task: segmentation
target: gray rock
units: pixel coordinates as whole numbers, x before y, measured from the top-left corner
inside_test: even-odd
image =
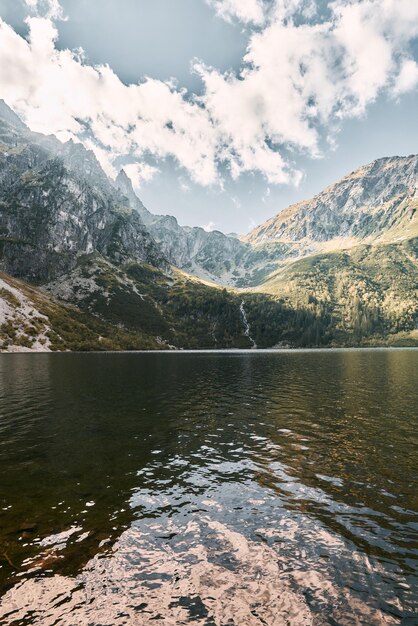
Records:
[[[63,145],[54,138],[46,138],[30,132],[26,127],[9,120],[10,116],[0,116],[0,269],[13,275],[38,283],[45,283],[65,273],[75,266],[79,255],[96,251],[116,263],[146,262],[165,270],[169,267],[167,261],[142,221],[139,214],[130,207],[127,199],[112,186],[93,154],[80,145],[72,142]]]
[[[312,199],[289,207],[252,231],[244,240],[252,244],[264,244],[270,242],[302,242],[306,252],[310,250],[311,244],[330,241],[336,238],[354,238],[358,241],[366,239],[372,240],[387,235],[387,239],[396,238],[396,229],[406,227],[415,217],[418,199],[418,155],[405,157],[392,157],[380,159],[360,168],[326,189]]]

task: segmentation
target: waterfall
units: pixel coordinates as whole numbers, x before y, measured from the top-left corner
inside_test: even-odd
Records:
[[[251,330],[248,321],[244,306],[244,301],[242,301],[240,307],[240,311],[243,322],[244,328],[244,335],[249,338],[252,344],[252,348],[256,348],[257,347],[254,340],[251,335]]]

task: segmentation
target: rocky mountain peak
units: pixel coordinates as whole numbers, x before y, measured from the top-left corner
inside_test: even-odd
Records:
[[[153,216],[146,208],[135,192],[132,182],[123,167],[119,172],[114,182],[114,185],[117,190],[127,198],[132,209],[136,210],[140,215],[143,222],[148,225]]]
[[[67,168],[76,174],[79,178],[86,179],[110,190],[111,188],[108,178],[102,168],[96,156],[92,150],[88,150],[82,143],[74,141],[71,139],[63,144],[57,145],[56,153],[64,162]]]
[[[167,269],[167,261],[140,218],[130,205],[128,199],[113,187],[94,154],[79,143],[70,141],[63,144],[53,136],[45,136],[12,124],[17,123],[4,104],[0,118],[0,270],[41,284],[62,275],[76,266],[80,255],[98,253],[116,264],[145,262],[163,269]]]
[[[326,242],[338,238],[354,238],[358,240],[381,237],[390,231],[400,228],[414,218],[416,212],[415,201],[418,191],[418,155],[412,155],[405,157],[391,157],[379,159],[359,168],[311,199],[291,206],[252,231],[244,239],[251,243],[256,244],[281,241],[290,243],[303,242],[308,245],[312,242]]]
[[[132,182],[131,180],[123,168],[119,171],[119,172],[115,180],[115,185],[123,192],[134,192]]]

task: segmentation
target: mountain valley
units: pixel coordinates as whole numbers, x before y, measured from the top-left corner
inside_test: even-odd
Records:
[[[66,143],[30,131],[4,102],[0,105],[0,350],[104,350],[299,347],[378,345],[418,345],[418,156],[384,158],[358,169],[311,200],[289,207],[241,239],[196,227],[183,227],[170,215],[152,215],[138,198],[126,173],[122,169],[115,181],[108,178],[92,152],[71,141]]]

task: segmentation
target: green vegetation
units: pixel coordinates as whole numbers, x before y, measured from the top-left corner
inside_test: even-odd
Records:
[[[132,333],[142,333],[154,341],[159,341],[159,347],[174,346],[184,348],[248,347],[252,344],[245,335],[240,310],[241,299],[237,293],[205,284],[178,271],[170,277],[148,264],[129,264],[119,269],[106,262],[97,255],[83,257],[80,261],[83,278],[94,282],[99,288],[83,294],[76,288],[78,306],[83,310],[93,313],[103,321],[121,327]]]
[[[0,288],[0,298],[6,301],[10,306],[14,308],[18,308],[20,306],[20,302],[18,298],[9,290],[5,288]]]
[[[148,264],[131,264],[117,268],[95,255],[82,258],[83,278],[92,279],[99,288],[78,300],[79,307],[113,326],[120,325],[127,333],[142,333],[151,342],[157,339],[160,347],[171,345],[183,348],[208,348],[251,347],[252,343],[245,334],[240,305],[243,300],[253,340],[258,347],[284,346],[303,347],[370,345],[416,345],[417,295],[417,274],[413,266],[417,258],[417,240],[395,245],[375,246],[360,246],[348,252],[318,255],[294,262],[264,284],[258,292],[230,290],[210,285],[177,271],[170,277]]]
[[[418,238],[397,244],[358,246],[350,250],[312,256],[294,262],[272,276],[256,291],[229,290],[204,283],[176,270],[169,276],[150,265],[133,263],[117,267],[96,253],[81,257],[73,277],[71,273],[62,280],[68,281],[72,302],[66,305],[56,302],[25,284],[8,277],[9,284],[20,290],[49,321],[36,317],[19,323],[9,320],[0,327],[0,344],[4,349],[9,345],[31,347],[37,338],[45,334],[53,350],[122,350],[176,348],[244,348],[253,346],[251,340],[246,336],[240,306],[243,300],[252,337],[259,348],[277,346],[303,347],[388,345],[418,346]],[[10,290],[2,288],[0,296],[18,310],[20,303]]]
[[[0,277],[24,296],[29,306],[32,305],[43,317],[36,316],[32,310],[25,319],[17,310],[15,317],[9,319],[0,325],[0,349],[7,350],[9,346],[32,348],[37,338],[41,344],[45,344],[49,341],[51,350],[74,351],[155,349],[161,346],[156,339],[141,332],[131,332],[117,325],[112,325],[89,313],[82,311],[76,307],[57,303],[23,282],[1,273]],[[13,293],[3,287],[0,291],[0,298],[20,306],[20,302]]]
[[[93,316],[84,313],[72,307],[62,307],[51,305],[44,310],[50,319],[52,329],[47,335],[51,342],[51,350],[91,351],[155,349],[158,345],[155,340],[141,333],[134,333],[109,325]]]
[[[233,347],[242,348],[251,346],[250,340],[245,336],[240,309],[241,300],[238,295],[225,289],[210,287],[197,281],[185,279],[177,282],[167,291],[163,305],[170,318],[174,334],[174,340],[180,345],[190,348],[229,348]]]
[[[397,244],[361,245],[347,251],[316,255],[294,262],[269,279],[260,289],[269,294],[296,312],[296,333],[299,328],[301,335],[294,345],[390,345],[399,341],[416,346],[415,332],[418,322],[418,238]],[[258,311],[257,315],[263,318],[263,313]]]

